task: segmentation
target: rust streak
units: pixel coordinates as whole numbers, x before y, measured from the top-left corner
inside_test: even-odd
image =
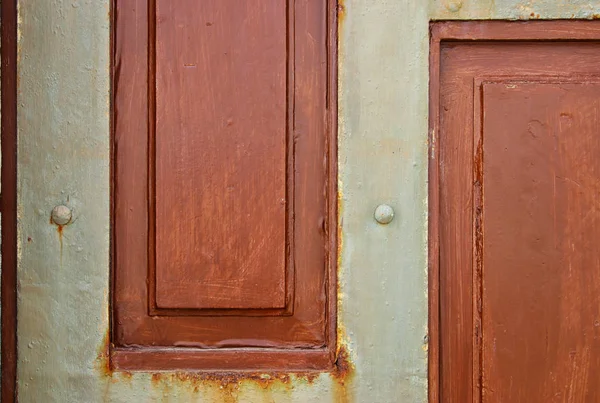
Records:
[[[169,389],[181,386],[187,388],[195,393],[205,390],[216,391],[221,394],[222,401],[237,402],[240,389],[243,385],[253,385],[266,391],[282,387],[290,392],[299,383],[313,384],[321,374],[328,374],[318,371],[269,373],[237,371],[235,372],[156,372],[151,374],[150,379],[153,388],[160,389]],[[345,347],[339,348],[333,369],[328,373],[334,380],[334,402],[347,403],[352,402],[350,386],[354,376],[354,366]],[[110,350],[109,333],[107,332],[98,351],[96,362],[96,368],[103,377],[109,378],[112,383],[121,382],[130,382],[135,374],[125,371],[115,371],[110,364]]]
[[[275,385],[284,385],[292,387],[294,382],[303,381],[311,385],[319,376],[321,372],[315,371],[308,372],[270,373],[251,372],[240,371],[236,372],[171,372],[167,373],[157,372],[152,374],[151,381],[155,386],[164,383],[186,385],[195,388],[210,386],[216,387],[220,389],[238,386],[243,383],[252,383],[263,389],[268,389]]]
[[[113,370],[110,363],[110,334],[108,328],[98,349],[96,359],[95,366],[98,371],[103,377],[112,378],[113,376]]]
[[[351,361],[347,349],[342,345],[339,350],[337,358],[334,369],[331,373],[336,380],[341,384],[345,384],[353,379],[354,373],[354,365]]]
[[[349,403],[353,402],[352,382],[354,378],[355,370],[354,364],[351,362],[349,354],[345,346],[341,345],[339,348],[334,369],[331,374],[335,381],[334,388],[335,403]]]
[[[346,8],[344,2],[344,0],[338,0],[337,9],[338,24],[340,24],[344,22],[346,14]]]
[[[62,266],[63,250],[63,233],[64,225],[62,225],[55,223],[51,215],[50,218],[49,223],[52,225],[56,225],[57,227],[57,232],[59,237],[60,247],[60,260]],[[28,238],[29,242],[30,238]]]
[[[133,375],[134,374],[128,371],[121,371],[123,372],[119,372],[120,379],[123,381],[130,383],[132,379]]]
[[[60,248],[60,260],[62,266],[63,256],[63,226],[61,225],[57,225],[57,231],[59,236]]]

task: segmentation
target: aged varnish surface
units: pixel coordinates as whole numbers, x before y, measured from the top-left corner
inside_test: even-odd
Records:
[[[429,361],[433,379],[432,402],[600,402],[600,249],[597,244],[600,237],[600,47],[600,25],[592,23],[555,22],[551,23],[446,23],[433,25],[433,43],[432,134],[436,149],[432,151],[432,242],[432,320],[434,360]]]
[[[181,368],[324,368],[332,364],[332,353],[335,343],[335,183],[334,91],[333,6],[328,2],[311,0],[265,1],[136,0],[116,2],[114,46],[114,232],[113,363],[124,368],[149,367],[160,369]]]

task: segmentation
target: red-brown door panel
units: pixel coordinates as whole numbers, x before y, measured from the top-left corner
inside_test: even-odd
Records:
[[[600,158],[600,41],[580,41],[586,33],[574,23],[493,23],[440,23],[433,31],[437,38],[439,87],[434,125],[437,140],[433,172],[439,209],[433,219],[437,221],[439,240],[439,322],[433,322],[439,332],[439,390],[432,394],[440,402],[548,402],[559,401],[598,402],[600,394],[596,381],[600,376],[600,250],[596,245],[600,235]],[[598,25],[587,34],[598,37]]]
[[[236,348],[313,350],[323,354],[311,364],[291,364],[309,366],[329,362],[335,339],[335,186],[334,87],[333,2],[311,0],[265,1],[208,0],[146,1],[116,1],[114,53],[114,142],[113,341],[116,355],[172,347],[188,357],[214,356]],[[269,364],[267,354],[260,366]]]

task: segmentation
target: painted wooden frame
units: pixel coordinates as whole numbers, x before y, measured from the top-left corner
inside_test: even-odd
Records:
[[[429,236],[428,240],[429,280],[429,348],[428,367],[429,391],[428,389],[429,402],[434,403],[443,401],[441,394],[441,365],[440,347],[441,343],[440,324],[440,215],[440,151],[438,146],[440,137],[440,52],[442,42],[510,41],[600,41],[600,24],[595,21],[576,21],[556,20],[554,21],[521,21],[517,22],[499,21],[440,21],[430,23],[430,59],[429,118],[429,222],[428,226]],[[480,271],[475,270],[473,282]],[[478,343],[477,337],[474,337],[474,343]],[[478,379],[474,379],[474,385],[477,385]],[[472,376],[477,376],[475,369]],[[478,296],[476,290],[473,298]],[[475,395],[474,401],[479,401]],[[477,369],[477,362],[473,365]]]
[[[327,211],[324,224],[328,235],[325,279],[327,284],[326,291],[327,296],[326,307],[326,343],[321,348],[303,348],[283,349],[267,348],[242,350],[238,348],[218,349],[202,349],[159,347],[116,346],[114,329],[112,325],[111,363],[115,368],[130,370],[180,370],[184,369],[203,370],[313,370],[331,369],[336,361],[337,327],[336,319],[337,301],[337,200],[337,96],[337,11],[334,0],[326,3],[327,37],[326,106],[325,127],[325,144],[327,156]],[[118,252],[118,234],[115,229],[115,216],[118,208],[114,200],[117,189],[114,178],[118,169],[119,159],[117,147],[114,102],[113,98],[112,128],[113,138],[112,144],[113,178],[111,185],[112,197],[112,253],[112,286],[113,294],[111,301],[114,307],[115,301],[116,265],[119,261]],[[119,20],[120,14],[115,2],[112,3],[116,11],[113,18],[112,81],[113,94],[118,93],[118,79],[121,68],[117,53],[118,36],[124,32],[118,29],[126,26]],[[150,315],[160,316],[173,314],[178,317],[205,316],[207,320],[221,313],[215,311],[174,313],[169,310],[158,310],[150,303],[148,309]],[[154,17],[145,7],[152,11],[155,3],[151,1],[138,2],[141,11],[149,20]],[[231,310],[227,315],[257,315],[252,312],[248,313]],[[288,311],[280,312],[273,310],[268,314],[282,316],[289,315]],[[154,51],[153,45],[149,43],[149,58]],[[111,309],[113,325],[115,322],[114,309]],[[149,70],[149,80],[155,79]],[[148,113],[152,116],[153,110],[152,104]],[[148,34],[153,35],[151,23]],[[153,123],[148,122],[151,131]]]

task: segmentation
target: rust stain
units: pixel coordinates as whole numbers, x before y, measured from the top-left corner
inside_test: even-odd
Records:
[[[275,385],[285,385],[293,388],[293,382],[304,381],[311,384],[319,377],[320,372],[291,372],[271,373],[239,371],[238,372],[157,372],[152,374],[151,379],[152,384],[156,386],[166,383],[173,384],[186,384],[193,388],[209,386],[214,386],[220,389],[231,389],[231,387],[237,387],[243,383],[251,383],[263,389],[268,389]]]
[[[268,390],[281,387],[289,392],[300,382],[311,384],[323,373],[318,371],[270,373],[250,372],[241,371],[234,372],[156,372],[151,375],[151,383],[154,388],[163,389],[183,386],[196,393],[202,391],[214,391],[220,395],[221,401],[235,403],[239,401],[242,386],[253,386],[264,390]],[[352,402],[351,393],[348,388],[354,374],[354,367],[345,348],[343,347],[339,349],[334,367],[329,373],[334,380],[334,388],[335,402],[344,403]]]
[[[334,381],[334,402],[345,403],[352,402],[349,386],[354,376],[354,366],[349,359],[349,355],[345,347],[341,347],[338,351],[334,367],[328,372],[315,371],[270,373],[241,371],[237,372],[155,372],[150,375],[150,381],[153,388],[167,393],[179,387],[184,387],[194,393],[207,392],[217,393],[223,402],[237,403],[241,397],[240,393],[244,386],[249,386],[265,390],[281,389],[288,392],[292,391],[296,385],[302,382],[312,384],[323,374],[329,374]],[[95,366],[103,378],[109,379],[111,383],[124,382],[131,383],[134,374],[126,371],[114,371],[110,363],[110,350],[109,333],[107,332],[98,350]]]
[[[120,371],[122,372],[118,372],[118,374],[120,379],[119,380],[125,383],[131,384],[132,378],[133,378],[133,374],[131,372],[127,371]],[[114,374],[116,374],[115,372],[113,375],[113,379],[114,378]]]
[[[276,389],[283,389],[283,392],[291,392],[299,383],[313,384],[322,375],[329,375],[333,380],[334,403],[353,403],[351,386],[355,369],[345,345],[338,345],[337,357],[333,367],[329,372],[313,371],[280,372],[274,373],[236,371],[238,372],[155,372],[149,375],[152,388],[168,394],[181,386],[196,394],[202,392],[217,394],[221,402],[238,403],[242,397],[241,392],[245,385],[268,391]],[[107,331],[98,349],[95,367],[102,377],[112,383],[123,382],[131,384],[133,378],[136,374],[126,371],[116,371],[112,368],[110,360],[110,335]]]
[[[345,384],[353,379],[354,373],[354,364],[351,362],[349,354],[345,346],[341,346],[338,351],[334,369],[331,374],[340,384]]]
[[[270,374],[254,372],[193,372],[161,373],[152,373],[151,380],[152,386],[165,392],[170,388],[177,387],[184,387],[194,393],[205,392],[223,402],[238,403],[243,397],[242,392],[246,387],[257,388],[267,391],[272,391],[276,389],[282,389],[284,393],[292,391],[296,383],[303,381],[311,383],[319,376],[319,372],[270,373]]]
[[[158,384],[162,381],[162,377],[160,373],[153,373],[151,377],[151,381],[153,385],[157,385]]]
[[[113,378],[113,370],[111,366],[110,359],[110,334],[108,328],[98,349],[96,360],[95,364],[96,368],[101,375],[106,378]]]
[[[346,8],[344,2],[346,0],[338,0],[337,9],[337,11],[338,25],[344,22],[346,15]]]
[[[52,216],[50,216],[49,223],[52,225],[56,225],[57,227],[57,232],[59,237],[60,249],[60,261],[62,265],[63,255],[63,232],[64,226],[56,223],[53,220]],[[29,242],[30,238],[28,238]]]
[[[296,373],[295,375],[296,377],[301,379],[305,381],[310,385],[312,385],[315,381],[319,377],[321,373],[316,371],[312,371],[314,372]]]
[[[352,382],[354,378],[355,368],[352,362],[351,362],[349,354],[345,346],[340,346],[338,351],[334,369],[331,374],[335,381],[334,386],[334,398],[336,403],[350,403],[354,401],[353,397]]]
[[[337,224],[337,276],[336,280],[337,314],[336,339],[336,358],[333,369],[330,374],[334,381],[333,388],[334,402],[339,403],[351,403],[353,400],[352,383],[354,377],[355,369],[346,346],[346,331],[340,319],[340,314],[342,310],[343,293],[341,280],[343,269],[342,261],[343,245],[343,197],[342,186],[338,182],[337,205],[337,213],[338,217]],[[338,20],[341,24],[345,14],[345,9],[342,0],[340,0],[338,7]]]
[[[167,393],[172,388],[178,386],[187,387],[192,393],[198,393],[201,391],[216,393],[219,397],[219,401],[230,403],[234,403],[238,402],[240,384],[244,378],[243,374],[229,373],[186,373],[182,372],[172,373],[162,373],[153,373],[151,377],[151,381],[153,388],[162,389],[163,393]]]
[[[336,271],[336,286],[337,308],[337,318],[340,317],[341,306],[342,302],[342,292],[340,278],[341,280],[342,268],[343,235],[343,194],[341,190],[341,184],[338,182],[337,203],[337,237],[336,244],[337,242]],[[341,346],[341,337],[342,331],[339,319],[338,319],[337,328],[337,347]]]
[[[178,388],[182,387],[195,394],[200,392],[207,393],[222,402],[237,403],[243,400],[244,396],[242,392],[247,386],[251,389],[258,388],[268,392],[279,390],[290,393],[298,385],[302,383],[313,385],[321,375],[329,376],[332,380],[333,403],[350,403],[354,402],[352,386],[355,373],[355,368],[345,343],[345,328],[338,320],[336,343],[336,359],[331,370],[327,371],[256,372],[237,371],[227,372],[164,372],[144,373],[149,379],[153,389],[159,390],[165,394],[169,394]],[[100,375],[111,383],[123,382],[131,384],[135,374],[127,371],[114,370],[111,364],[110,355],[110,333],[108,329],[98,350],[95,366]],[[338,239],[337,250],[338,276],[340,275],[342,254],[342,222],[339,218],[337,227]],[[338,217],[341,217],[342,205],[342,193],[338,191],[337,197],[338,211]],[[338,280],[337,288],[338,308],[341,301],[342,291]],[[62,226],[58,230],[62,235]]]
[[[63,257],[63,226],[57,224],[57,232],[59,237],[60,247],[60,259],[61,265],[62,267]]]
[[[353,403],[352,382],[354,378],[355,368],[344,342],[345,338],[345,330],[342,324],[338,321],[337,326],[336,349],[336,359],[331,370],[327,371],[254,372],[241,371],[229,372],[155,372],[150,374],[150,381],[153,388],[161,391],[166,394],[178,387],[183,387],[194,393],[216,393],[220,401],[234,403],[242,401],[241,389],[245,386],[256,387],[266,391],[272,391],[276,389],[282,389],[289,392],[301,383],[312,385],[321,375],[329,375],[333,381],[333,402],[340,403]],[[108,330],[98,351],[96,362],[96,367],[102,376],[109,379],[113,384],[120,381],[130,383],[135,374],[128,372],[116,371],[112,368],[110,360],[110,334]],[[338,190],[337,195],[337,211],[338,215],[337,230],[337,274],[339,279],[341,270],[342,252],[342,192]],[[342,291],[338,280],[337,288],[338,310],[340,306]]]

